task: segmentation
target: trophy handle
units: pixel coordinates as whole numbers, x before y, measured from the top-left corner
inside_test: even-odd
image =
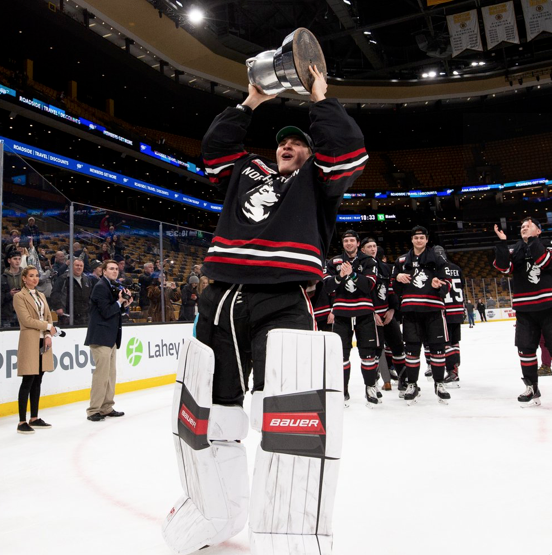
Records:
[[[246,60],[246,64],[247,68],[252,69],[256,61],[256,58],[250,58]]]

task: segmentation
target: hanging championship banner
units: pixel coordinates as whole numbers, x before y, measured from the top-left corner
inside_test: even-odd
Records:
[[[552,33],[552,2],[549,0],[521,0],[525,20],[527,36],[528,41],[532,40],[542,32],[547,32]]]
[[[483,51],[483,49],[478,21],[477,10],[474,9],[469,11],[447,16],[447,21],[453,53],[453,58],[466,50]]]
[[[490,50],[503,42],[520,44],[515,15],[513,1],[510,1],[498,4],[481,8],[483,16],[487,43],[487,48]]]

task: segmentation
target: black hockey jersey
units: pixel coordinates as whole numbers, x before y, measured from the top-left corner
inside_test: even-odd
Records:
[[[495,259],[492,265],[502,273],[513,275],[513,309],[522,312],[540,311],[552,308],[552,249],[544,244],[538,237],[529,237],[527,244],[522,240],[518,241],[513,248],[509,248],[506,241],[500,241],[495,248]]]
[[[446,261],[445,273],[451,282],[451,286],[450,290],[444,299],[446,321],[449,323],[462,323],[464,319],[464,293],[463,291],[465,283],[462,271],[460,267],[450,261]]]
[[[313,104],[310,110],[311,125],[309,130],[315,145],[314,153],[299,170],[286,177],[279,174],[276,163],[244,150],[243,142],[252,118],[250,114],[237,108],[228,108],[215,118],[203,140],[202,150],[208,178],[225,193],[225,201],[216,231],[201,270],[210,278],[230,283],[253,284],[269,284],[322,279],[324,262],[335,226],[337,213],[344,193],[361,174],[368,158],[360,129],[336,99],[326,99]]]
[[[376,284],[372,292],[372,296],[375,312],[383,317],[390,308],[396,310],[398,309],[398,300],[391,286],[392,266],[380,260],[374,259],[374,272],[376,276]]]
[[[393,272],[393,289],[400,301],[400,312],[432,312],[444,309],[444,298],[449,291],[451,285],[450,280],[446,275],[445,270],[446,262],[443,257],[436,255],[433,250],[427,248],[419,255],[415,255],[412,248],[408,253],[397,258]],[[405,284],[398,281],[395,277],[401,273],[409,274],[412,278],[411,283]],[[434,277],[447,283],[438,289],[433,288],[431,284]]]
[[[324,280],[324,287],[327,292],[334,294],[332,308],[334,315],[351,318],[368,314],[374,311],[374,306],[371,293],[376,283],[376,277],[374,272],[375,260],[359,251],[356,257],[350,259],[345,252],[341,256],[332,258],[327,265],[327,275]],[[341,267],[344,261],[352,265],[353,273],[345,278],[340,277]]]
[[[327,323],[327,319],[332,310],[332,297],[326,290],[323,282],[318,282],[313,296],[311,300],[315,318],[318,324],[322,325]]]

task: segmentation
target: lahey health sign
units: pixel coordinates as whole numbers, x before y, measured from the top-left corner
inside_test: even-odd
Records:
[[[176,373],[178,360],[184,340],[192,336],[192,324],[177,324],[137,326],[123,327],[123,337],[120,349],[117,352],[117,383],[128,382],[163,376]],[[45,375],[42,384],[42,396],[71,392],[89,388],[91,383],[91,375],[95,366],[89,347],[84,345],[86,328],[66,329],[66,338],[53,338],[53,347],[55,370]],[[21,379],[17,375],[17,354],[19,331],[0,331],[0,404],[16,401]]]

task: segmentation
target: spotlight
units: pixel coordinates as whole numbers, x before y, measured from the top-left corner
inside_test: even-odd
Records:
[[[436,71],[432,71],[428,72],[429,79],[430,78],[435,78],[437,75]]]
[[[204,13],[200,9],[193,7],[188,14],[188,18],[190,22],[191,23],[195,25],[196,25],[202,22],[204,18]]]

